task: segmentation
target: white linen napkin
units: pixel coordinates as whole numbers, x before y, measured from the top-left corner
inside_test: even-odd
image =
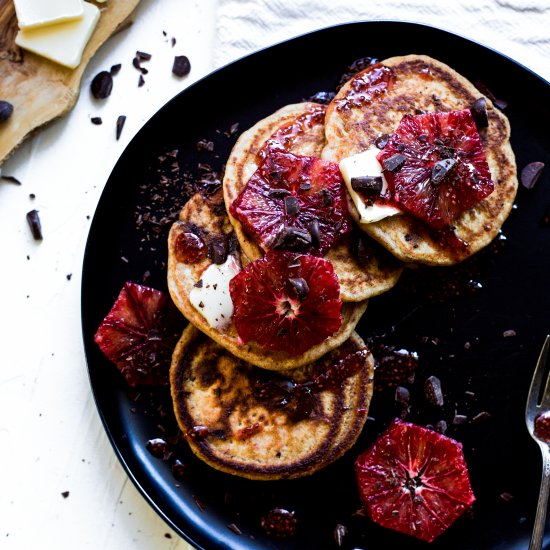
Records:
[[[218,67],[254,51],[307,32],[345,22],[365,20],[395,20],[422,23],[450,31],[492,48],[518,61],[544,77],[550,80],[550,2],[546,0],[461,0],[449,2],[441,0],[366,0],[362,1],[324,0],[219,0],[218,7],[214,66]],[[369,56],[369,47],[366,41],[364,54]],[[410,53],[418,53],[411,43]]]

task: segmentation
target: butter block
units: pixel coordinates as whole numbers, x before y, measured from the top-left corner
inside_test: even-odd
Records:
[[[95,5],[83,1],[83,17],[73,21],[26,30],[19,30],[15,41],[18,46],[70,68],[76,68],[80,63],[83,51],[91,36],[96,26],[100,16],[100,10]]]
[[[26,30],[43,26],[60,23],[82,18],[84,14],[83,0],[14,0],[15,7],[19,28]]]

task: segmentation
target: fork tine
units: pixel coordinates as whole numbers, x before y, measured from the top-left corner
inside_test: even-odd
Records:
[[[539,404],[538,401],[549,354],[550,344],[550,335],[547,335],[539,356],[531,384],[526,407],[526,416],[529,420],[529,415],[534,413]],[[545,392],[542,400],[548,400],[548,380],[544,380],[545,386]]]

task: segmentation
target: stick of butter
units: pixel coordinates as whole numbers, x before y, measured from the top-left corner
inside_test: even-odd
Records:
[[[43,26],[60,23],[82,18],[84,14],[83,0],[14,0],[14,3],[19,27],[26,30]]]
[[[15,43],[22,48],[47,58],[53,61],[70,68],[76,68],[80,63],[83,51],[91,36],[99,20],[100,10],[95,5],[83,1],[83,17],[73,21],[40,27],[28,30],[20,30],[16,36]]]

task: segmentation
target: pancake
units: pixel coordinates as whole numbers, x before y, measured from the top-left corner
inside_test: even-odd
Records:
[[[190,324],[185,330],[174,352],[170,374],[171,392],[178,425],[194,453],[210,466],[224,472],[252,479],[267,480],[302,477],[314,473],[343,455],[355,442],[365,423],[373,389],[373,358],[358,335],[353,333],[348,341],[316,363],[281,374],[259,369],[235,357]],[[353,370],[331,387],[322,390],[316,379],[329,365],[358,350],[366,350],[358,358]]]
[[[341,312],[342,322],[339,331],[320,343],[312,347],[303,354],[294,356],[282,351],[269,351],[252,342],[245,344],[241,343],[234,325],[230,320],[224,328],[214,328],[193,305],[189,298],[191,292],[200,279],[204,271],[213,263],[213,259],[206,257],[194,263],[178,261],[176,250],[177,233],[189,229],[201,234],[206,241],[220,243],[229,247],[237,262],[244,266],[250,261],[240,251],[233,236],[233,228],[226,215],[221,189],[213,194],[205,197],[197,193],[186,204],[180,212],[179,221],[172,226],[168,242],[168,287],[173,301],[185,317],[195,326],[234,355],[254,365],[270,370],[283,370],[302,366],[314,361],[347,340],[367,307],[367,301],[355,303],[344,303]]]
[[[260,121],[240,136],[227,161],[223,184],[225,202],[228,210],[231,203],[235,200],[257,168],[257,155],[267,140],[282,129],[287,129],[287,149],[294,154],[320,157],[325,144],[324,133],[324,122],[325,106],[306,102],[286,106]],[[394,286],[402,271],[402,266],[388,257],[384,250],[369,244],[364,244],[370,253],[362,261],[349,252],[353,247],[352,236],[346,235],[336,243],[326,256],[332,263],[340,282],[342,300],[348,302],[359,302],[382,293]],[[248,238],[239,221],[228,214],[242,249],[249,258],[256,259],[263,255],[261,248]]]
[[[396,81],[388,91],[374,97],[367,105],[357,106],[351,100],[357,75],[345,84],[328,107],[325,126],[326,144],[321,157],[335,162],[368,149],[381,134],[393,134],[404,115],[424,112],[459,110],[471,108],[477,99],[484,96],[467,80],[445,64],[422,55],[409,55],[385,60],[381,64],[392,69]],[[368,224],[359,224],[362,230],[379,242],[401,261],[431,265],[450,265],[462,260],[481,249],[494,239],[511,210],[518,186],[515,159],[509,142],[510,128],[508,120],[486,96],[489,126],[479,132],[495,187],[492,193],[453,222],[456,236],[469,245],[465,251],[446,244],[424,224],[408,214],[401,214]],[[349,209],[357,222],[359,217],[354,206]],[[342,108],[347,100],[349,105]]]

